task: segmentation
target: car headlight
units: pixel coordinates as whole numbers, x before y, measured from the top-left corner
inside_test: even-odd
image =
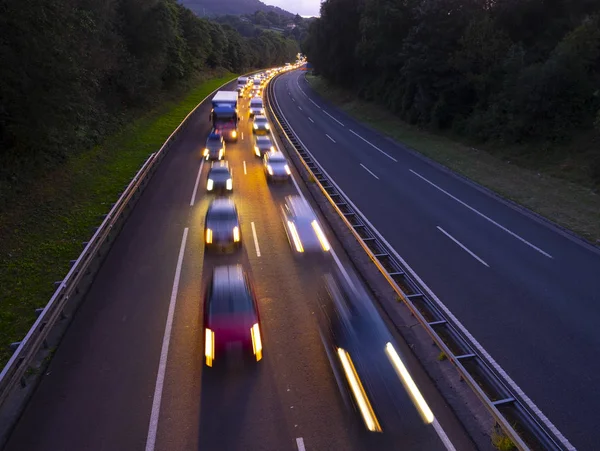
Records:
[[[207,148],[205,148],[203,154],[204,156],[208,156],[209,152],[209,149]]]
[[[255,151],[255,154],[258,156],[260,156],[260,149],[256,146],[254,147]]]
[[[326,252],[330,250],[330,245],[325,235],[320,226],[316,220],[313,220],[311,224],[320,242],[322,249]]]
[[[285,172],[289,175],[291,175],[291,172],[289,166],[287,164],[284,166]]]
[[[263,113],[264,115],[265,111],[264,108],[263,108],[260,110],[262,115]]]
[[[254,129],[258,129],[258,126],[255,122],[253,125]]]
[[[274,146],[271,146],[270,149],[273,153],[274,152],[276,151]]]
[[[270,128],[270,124],[266,123],[268,124],[265,124],[265,128],[268,129]]]
[[[271,166],[272,165],[267,165],[267,170],[269,174],[269,175],[273,175],[273,170]]]
[[[296,228],[294,223],[288,220],[287,222],[290,233],[292,237],[292,240],[297,251],[300,253],[304,252],[303,246]]]
[[[209,228],[207,228],[206,231],[206,235],[205,239],[207,244],[211,244],[213,241],[213,233],[211,229]]]
[[[239,242],[240,240],[240,236],[239,227],[235,226],[233,229],[233,236],[234,242]]]
[[[230,178],[228,179],[227,180],[226,185],[226,189],[228,190],[232,190],[232,179]]]
[[[237,133],[234,129],[231,134],[232,137],[235,138],[237,137]]]
[[[219,152],[219,158],[220,160],[223,156],[224,152],[224,148],[221,148]]]
[[[214,187],[214,183],[212,179],[208,179],[207,185],[207,189],[208,191],[212,191],[213,187]]]

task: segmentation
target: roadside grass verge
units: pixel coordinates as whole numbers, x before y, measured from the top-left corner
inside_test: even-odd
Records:
[[[590,179],[577,159],[543,157],[537,161],[521,162],[518,167],[514,162],[518,149],[513,148],[501,149],[478,149],[458,142],[447,136],[427,132],[404,122],[376,104],[357,99],[355,94],[330,85],[321,78],[308,74],[307,79],[314,90],[324,98],[351,116],[460,174],[537,213],[595,243],[600,245],[600,193],[595,193]],[[592,136],[585,136],[564,147],[564,153],[573,155],[569,150],[578,145],[595,146]],[[553,149],[553,155],[561,154],[560,149]],[[544,149],[540,149],[539,155],[544,155]]]
[[[102,144],[73,156],[62,165],[38,180],[28,191],[10,200],[8,208],[0,213],[0,323],[0,368],[4,366],[10,357],[9,344],[23,338],[35,320],[34,309],[44,307],[54,291],[53,282],[63,279],[69,269],[69,261],[77,258],[83,248],[81,244],[92,236],[92,228],[101,224],[100,216],[107,213],[114,202],[150,154],[159,149],[166,139],[192,109],[211,92],[238,75],[226,73],[203,81],[176,98],[166,102],[123,127],[121,131],[105,140]]]

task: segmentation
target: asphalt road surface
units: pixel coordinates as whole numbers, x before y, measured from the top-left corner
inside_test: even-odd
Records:
[[[578,449],[596,449],[597,408],[600,404],[600,253],[597,249],[507,204],[417,156],[402,146],[364,126],[329,104],[312,91],[302,72],[294,71],[277,78],[274,83],[275,96],[286,118],[300,139],[337,184],[381,234],[510,376]]]
[[[333,263],[327,260],[318,263],[294,258],[285,234],[278,205],[286,195],[298,193],[295,183],[267,186],[261,161],[253,155],[251,129],[244,100],[240,142],[227,145],[225,156],[233,172],[233,196],[240,214],[243,249],[231,255],[208,255],[203,251],[204,216],[212,196],[205,191],[209,163],[203,163],[201,153],[209,128],[209,105],[204,105],[162,162],[115,243],[33,397],[5,448],[9,451],[221,450],[349,450],[372,449],[356,414],[344,406],[318,333],[315,303],[316,293],[321,287],[321,277]],[[202,301],[203,287],[214,265],[241,263],[254,280],[262,319],[264,359],[251,369],[205,367],[203,358]],[[474,449],[472,442],[413,357],[407,363],[439,422],[439,427],[458,450]],[[409,449],[444,449],[439,433],[432,427],[426,440]],[[329,228],[323,224],[340,263],[348,266],[347,258]],[[378,449],[396,449],[404,443],[378,443]],[[398,344],[405,355],[410,354],[398,337]]]

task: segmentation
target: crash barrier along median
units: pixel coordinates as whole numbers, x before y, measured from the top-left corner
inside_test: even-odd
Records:
[[[295,152],[301,165],[296,164],[296,159],[292,159],[299,172],[306,171],[310,180],[315,182],[323,194],[402,301],[459,373],[460,377],[464,380],[491,414],[496,422],[519,450],[571,450],[575,449],[534,404],[519,388],[453,315],[424,285],[421,281],[345,195],[308,150],[287,122],[274,95],[273,81],[281,75],[277,75],[268,85],[265,94],[268,115],[277,128],[277,132],[288,151]]]

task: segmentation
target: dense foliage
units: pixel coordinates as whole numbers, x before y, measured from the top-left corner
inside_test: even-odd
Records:
[[[268,5],[259,0],[180,0],[180,3],[202,17],[214,17],[224,15],[233,15],[252,14],[257,11],[268,13],[272,13],[286,17],[293,17],[293,14],[283,9],[276,6]]]
[[[255,13],[242,15],[227,15],[216,17],[214,20],[220,23],[230,25],[238,31],[243,36],[250,37],[258,35],[264,30],[275,30],[281,32],[285,38],[293,39],[299,42],[303,42],[308,37],[308,26],[315,18],[303,18],[298,15],[290,17],[271,11],[267,12],[257,11]]]
[[[220,67],[239,73],[251,67],[267,67],[293,60],[298,50],[297,43],[276,33],[262,32],[251,38],[244,38],[232,28],[199,18],[174,0],[0,0],[0,184],[8,184],[26,176],[26,168],[45,167],[60,161],[76,150],[88,147],[107,134],[130,111],[145,108],[157,99],[200,74]]]
[[[379,102],[410,123],[441,129],[450,129],[466,136],[506,143],[559,142],[571,138],[576,131],[600,127],[600,2],[593,0],[326,0],[321,7],[321,17],[312,23],[303,50],[318,72],[331,82],[355,90],[363,98]],[[589,161],[592,176],[600,185],[600,150],[597,146]]]

